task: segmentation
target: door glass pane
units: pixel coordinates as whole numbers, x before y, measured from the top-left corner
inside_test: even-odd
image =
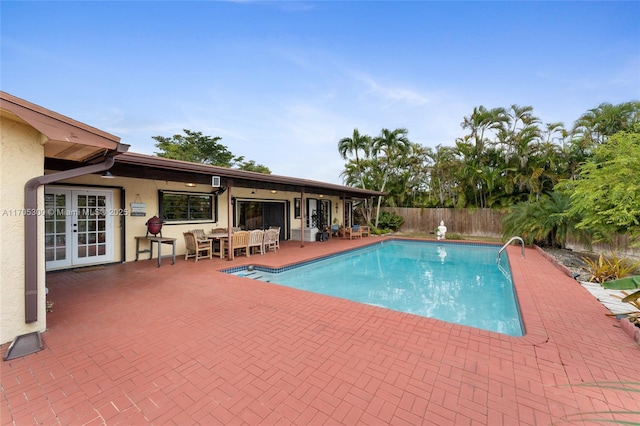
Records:
[[[46,248],[45,251],[45,261],[52,261],[56,260],[55,257],[55,248]]]
[[[45,194],[45,257],[46,261],[66,260],[66,232],[67,228],[66,223],[66,194]]]
[[[260,229],[264,229],[263,208],[263,203],[257,202],[240,202],[239,224],[241,228],[247,230]]]

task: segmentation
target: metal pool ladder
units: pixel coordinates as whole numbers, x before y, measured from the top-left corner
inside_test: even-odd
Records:
[[[501,254],[507,247],[511,242],[516,241],[514,240],[520,241],[522,248],[521,255],[524,259],[525,255],[525,246],[524,242],[522,238],[518,236],[513,236],[515,237],[510,238],[508,242],[504,244],[497,254],[497,258],[496,263],[499,263]]]

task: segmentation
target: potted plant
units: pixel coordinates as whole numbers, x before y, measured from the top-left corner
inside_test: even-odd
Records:
[[[321,208],[317,211],[312,214],[312,226],[318,229],[316,236],[316,241],[327,241],[329,237],[329,233],[326,224],[326,218],[324,213]]]

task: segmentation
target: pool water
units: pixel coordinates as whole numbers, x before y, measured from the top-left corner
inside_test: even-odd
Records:
[[[233,274],[395,310],[515,336],[522,336],[524,332],[506,255],[501,257],[500,264],[495,263],[499,247],[488,245],[392,240],[334,256],[276,273],[257,267],[253,270],[244,269]]]

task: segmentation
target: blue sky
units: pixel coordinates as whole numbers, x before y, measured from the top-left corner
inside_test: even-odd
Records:
[[[267,166],[276,174],[340,183],[344,162],[338,155],[337,142],[357,129],[374,137],[383,128],[407,127],[411,141],[427,146],[451,145],[466,132],[459,125],[475,106],[504,107],[529,104],[544,123],[562,121],[568,128],[581,114],[605,101],[613,104],[640,99],[640,2],[487,2],[373,1],[271,2],[157,1],[63,2],[1,1],[0,89],[118,136],[135,152],[153,154],[156,150],[152,136],[170,136],[188,129],[219,137],[232,152]]]

